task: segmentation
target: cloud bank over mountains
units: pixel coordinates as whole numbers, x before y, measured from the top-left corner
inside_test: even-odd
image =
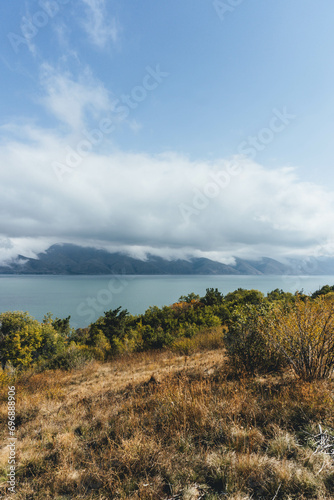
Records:
[[[83,44],[85,52],[71,45],[70,31],[65,24],[65,8],[76,8],[63,0],[45,26],[29,38],[31,62],[27,82],[33,81],[34,90],[26,94],[33,113],[25,110],[13,117],[8,116],[1,124],[0,161],[2,172],[0,191],[0,263],[8,262],[20,254],[31,258],[56,243],[67,243],[124,252],[135,257],[144,258],[148,253],[166,258],[206,257],[227,264],[234,263],[234,257],[255,259],[265,256],[275,258],[334,255],[334,194],[323,186],[303,181],[292,166],[268,168],[257,159],[256,153],[272,142],[288,123],[284,109],[276,110],[258,136],[263,142],[253,150],[252,160],[240,154],[228,158],[196,160],[167,148],[159,154],[134,151],[117,145],[117,131],[126,129],[130,137],[144,126],[133,112],[153,101],[156,106],[160,90],[173,75],[169,75],[168,67],[155,61],[140,68],[138,82],[123,93],[114,91],[112,77],[102,77],[103,67],[96,72],[82,57],[89,47],[96,59],[112,54],[122,43],[123,28],[116,15],[111,15],[105,0],[82,0],[80,14],[73,21],[80,29],[75,40]],[[48,33],[55,35],[54,57],[45,57],[38,37]],[[24,45],[16,57],[22,57]]]
[[[266,255],[276,258],[292,255],[327,255],[332,251],[334,238],[334,201],[332,193],[317,185],[300,181],[292,168],[268,169],[243,157],[208,162],[195,161],[171,152],[155,156],[115,151],[111,153],[89,153],[76,167],[58,174],[52,166],[55,158],[59,158],[64,148],[64,140],[54,132],[39,129],[30,125],[28,129],[20,128],[20,140],[14,139],[0,146],[0,161],[5,167],[0,188],[0,257],[2,261],[20,254],[31,256],[57,242],[65,242],[115,250],[123,250],[135,256],[144,256],[146,252],[166,257],[204,256],[228,263],[233,256],[254,258]],[[22,135],[27,130],[25,142]]]

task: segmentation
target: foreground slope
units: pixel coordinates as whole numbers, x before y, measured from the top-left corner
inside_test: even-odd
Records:
[[[222,348],[205,349],[186,356],[166,351],[136,354],[102,364],[95,362],[79,370],[47,372],[22,376],[16,383],[19,402],[17,407],[18,439],[17,499],[108,499],[112,498],[155,499],[194,499],[198,498],[263,499],[325,499],[334,498],[334,463],[330,456],[315,452],[318,423],[324,428],[334,428],[334,381],[324,381],[313,383],[297,382],[288,371],[282,375],[251,378],[236,378],[230,371]],[[7,383],[1,391],[1,441],[5,444]],[[8,450],[4,444],[0,451],[0,464],[4,481]]]

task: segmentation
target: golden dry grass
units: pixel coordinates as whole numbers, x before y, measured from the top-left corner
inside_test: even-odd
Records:
[[[306,432],[314,433],[319,422],[325,427],[334,428],[334,381],[323,381],[315,383],[297,382],[288,372],[279,377],[271,376],[249,379],[236,379],[228,368],[224,350],[194,351],[187,356],[165,351],[128,355],[108,363],[92,363],[82,369],[69,372],[55,371],[21,376],[16,382],[18,398],[17,408],[18,444],[17,493],[9,498],[26,499],[163,499],[227,498],[232,500],[263,499],[334,499],[334,462],[324,454],[315,454]],[[0,412],[2,443],[6,437],[6,387],[2,387]],[[0,448],[0,466],[3,480],[8,457],[6,447]]]

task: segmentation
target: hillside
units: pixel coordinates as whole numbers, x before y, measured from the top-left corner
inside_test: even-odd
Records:
[[[16,380],[19,403],[17,409],[18,464],[16,499],[52,500],[57,499],[135,499],[139,500],[214,499],[248,500],[253,499],[334,499],[334,463],[328,455],[315,452],[316,444],[310,435],[318,433],[318,424],[334,427],[333,381],[301,382],[294,379],[289,371],[280,376],[269,375],[245,379],[236,377],[229,369],[223,348],[208,342],[189,355],[168,351],[134,354],[105,363],[94,362],[82,368],[68,372],[60,371],[24,375]],[[1,391],[0,415],[2,424],[6,419],[7,383]],[[3,481],[8,449],[4,443],[0,451],[0,464]],[[7,430],[5,425],[1,425],[1,441],[5,443]]]

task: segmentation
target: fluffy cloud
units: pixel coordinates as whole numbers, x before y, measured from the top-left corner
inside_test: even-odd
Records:
[[[334,196],[320,186],[300,181],[292,168],[269,169],[241,157],[211,162],[195,162],[178,154],[168,153],[156,156],[117,152],[101,154],[93,151],[83,159],[78,166],[63,173],[60,180],[52,166],[55,159],[60,158],[66,143],[57,134],[40,130],[31,125],[20,128],[20,138],[8,140],[0,148],[0,162],[4,166],[0,191],[0,257],[3,261],[19,254],[30,256],[45,249],[54,242],[67,242],[96,246],[112,250],[121,249],[142,257],[148,252],[168,257],[203,255],[230,263],[232,256],[255,257],[266,255],[277,258],[288,255],[306,255],[330,252],[334,241]]]
[[[69,72],[65,72],[56,69],[50,65],[45,63],[41,66],[40,79],[44,94],[39,101],[51,115],[61,122],[68,125],[70,131],[80,131],[85,127],[86,121],[93,117],[95,119],[101,115],[105,115],[107,111],[112,108],[112,103],[110,99],[110,94],[102,84],[94,78],[88,68],[82,71],[77,79]]]

